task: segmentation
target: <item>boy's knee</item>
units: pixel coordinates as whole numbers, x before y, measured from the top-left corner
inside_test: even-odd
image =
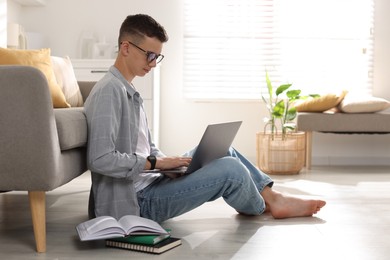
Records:
[[[229,157],[224,157],[220,159],[217,160],[218,166],[216,167],[221,167],[224,171],[226,175],[226,173],[239,174],[244,174],[248,173],[248,169],[236,158],[232,157],[227,156]]]

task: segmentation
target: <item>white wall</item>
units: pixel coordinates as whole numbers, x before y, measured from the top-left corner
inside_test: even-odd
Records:
[[[374,44],[375,48],[374,59],[374,95],[380,96],[390,100],[390,75],[389,71],[390,57],[390,18],[388,14],[390,10],[390,1],[384,0],[375,0],[375,40]]]
[[[261,102],[226,102],[206,103],[194,102],[183,99],[181,91],[182,80],[182,0],[145,0],[141,1],[129,0],[115,0],[115,8],[111,1],[77,0],[50,0],[45,7],[21,7],[20,23],[25,27],[26,31],[39,32],[48,38],[48,46],[52,48],[52,53],[59,56],[68,55],[72,58],[80,58],[79,45],[83,31],[93,31],[106,38],[110,42],[115,43],[120,25],[127,14],[148,13],[163,25],[168,32],[170,39],[163,49],[165,58],[161,68],[161,105],[160,146],[166,154],[175,155],[180,154],[196,145],[207,124],[212,123],[233,120],[243,120],[243,124],[234,143],[236,147],[254,161],[256,156],[255,133],[262,130],[263,125],[262,119],[266,114],[265,108]],[[314,134],[313,164],[369,164],[388,163],[390,155],[390,135],[378,137],[366,136],[354,136]],[[390,93],[387,85],[390,81],[390,74],[386,71],[390,64],[390,51],[387,46],[390,46],[390,17],[386,14],[390,9],[390,3],[386,0],[376,0],[375,56],[374,89],[374,94],[390,99]]]
[[[17,23],[20,21],[21,11],[21,5],[18,3],[11,0],[6,0],[7,4],[7,22],[10,23]]]
[[[6,48],[7,46],[7,36],[6,32],[7,24],[7,1],[5,0],[0,0],[0,47]]]

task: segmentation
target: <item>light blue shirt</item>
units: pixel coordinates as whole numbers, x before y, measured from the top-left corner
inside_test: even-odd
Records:
[[[128,82],[113,65],[107,74],[95,85],[87,99],[84,106],[88,124],[88,166],[91,171],[92,181],[92,190],[96,216],[110,215],[116,218],[130,214],[139,215],[139,208],[134,184],[142,179],[142,183],[147,178],[154,178],[142,174],[146,161],[145,156],[135,154],[138,140],[140,108],[143,101],[138,92],[134,90]],[[150,141],[151,154],[158,156],[164,156],[155,146],[155,145]],[[149,140],[151,141],[149,129],[148,129]]]

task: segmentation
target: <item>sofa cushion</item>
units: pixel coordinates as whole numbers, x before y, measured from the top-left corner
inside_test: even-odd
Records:
[[[297,116],[297,131],[304,131],[327,132],[338,133],[390,133],[390,113],[337,113],[333,114],[300,112]]]
[[[310,98],[303,100],[298,101],[294,106],[298,112],[323,112],[337,106],[343,99],[347,92],[343,91],[339,94],[337,94],[329,93],[316,98]]]
[[[70,106],[66,101],[65,97],[60,87],[57,83],[55,77],[50,56],[50,49],[30,50],[24,50],[10,49],[0,48],[0,65],[20,65],[31,66],[36,68],[40,70],[46,77],[50,91],[54,109],[55,108],[65,108]]]
[[[370,96],[353,96],[347,95],[344,99],[339,105],[340,110],[345,113],[369,113],[378,112],[386,109],[390,107],[390,102],[387,100],[383,98],[376,97]]]
[[[54,109],[54,112],[59,140],[61,150],[67,150],[78,147],[85,146],[87,142],[87,121],[82,107],[71,107],[73,108],[61,109]]]
[[[62,57],[52,56],[51,59],[54,72],[57,82],[61,88],[61,89],[65,96],[67,102],[73,107],[79,107],[83,106],[83,100],[77,80],[74,71],[70,58],[68,56]]]

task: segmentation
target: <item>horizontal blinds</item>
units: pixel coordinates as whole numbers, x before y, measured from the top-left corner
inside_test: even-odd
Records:
[[[371,77],[373,49],[373,0],[206,0],[184,0],[184,97],[194,99],[260,99],[261,91],[265,89],[265,69],[269,72],[271,80],[276,84],[289,83],[307,93],[321,93],[345,89],[367,93],[371,93],[372,83]]]

